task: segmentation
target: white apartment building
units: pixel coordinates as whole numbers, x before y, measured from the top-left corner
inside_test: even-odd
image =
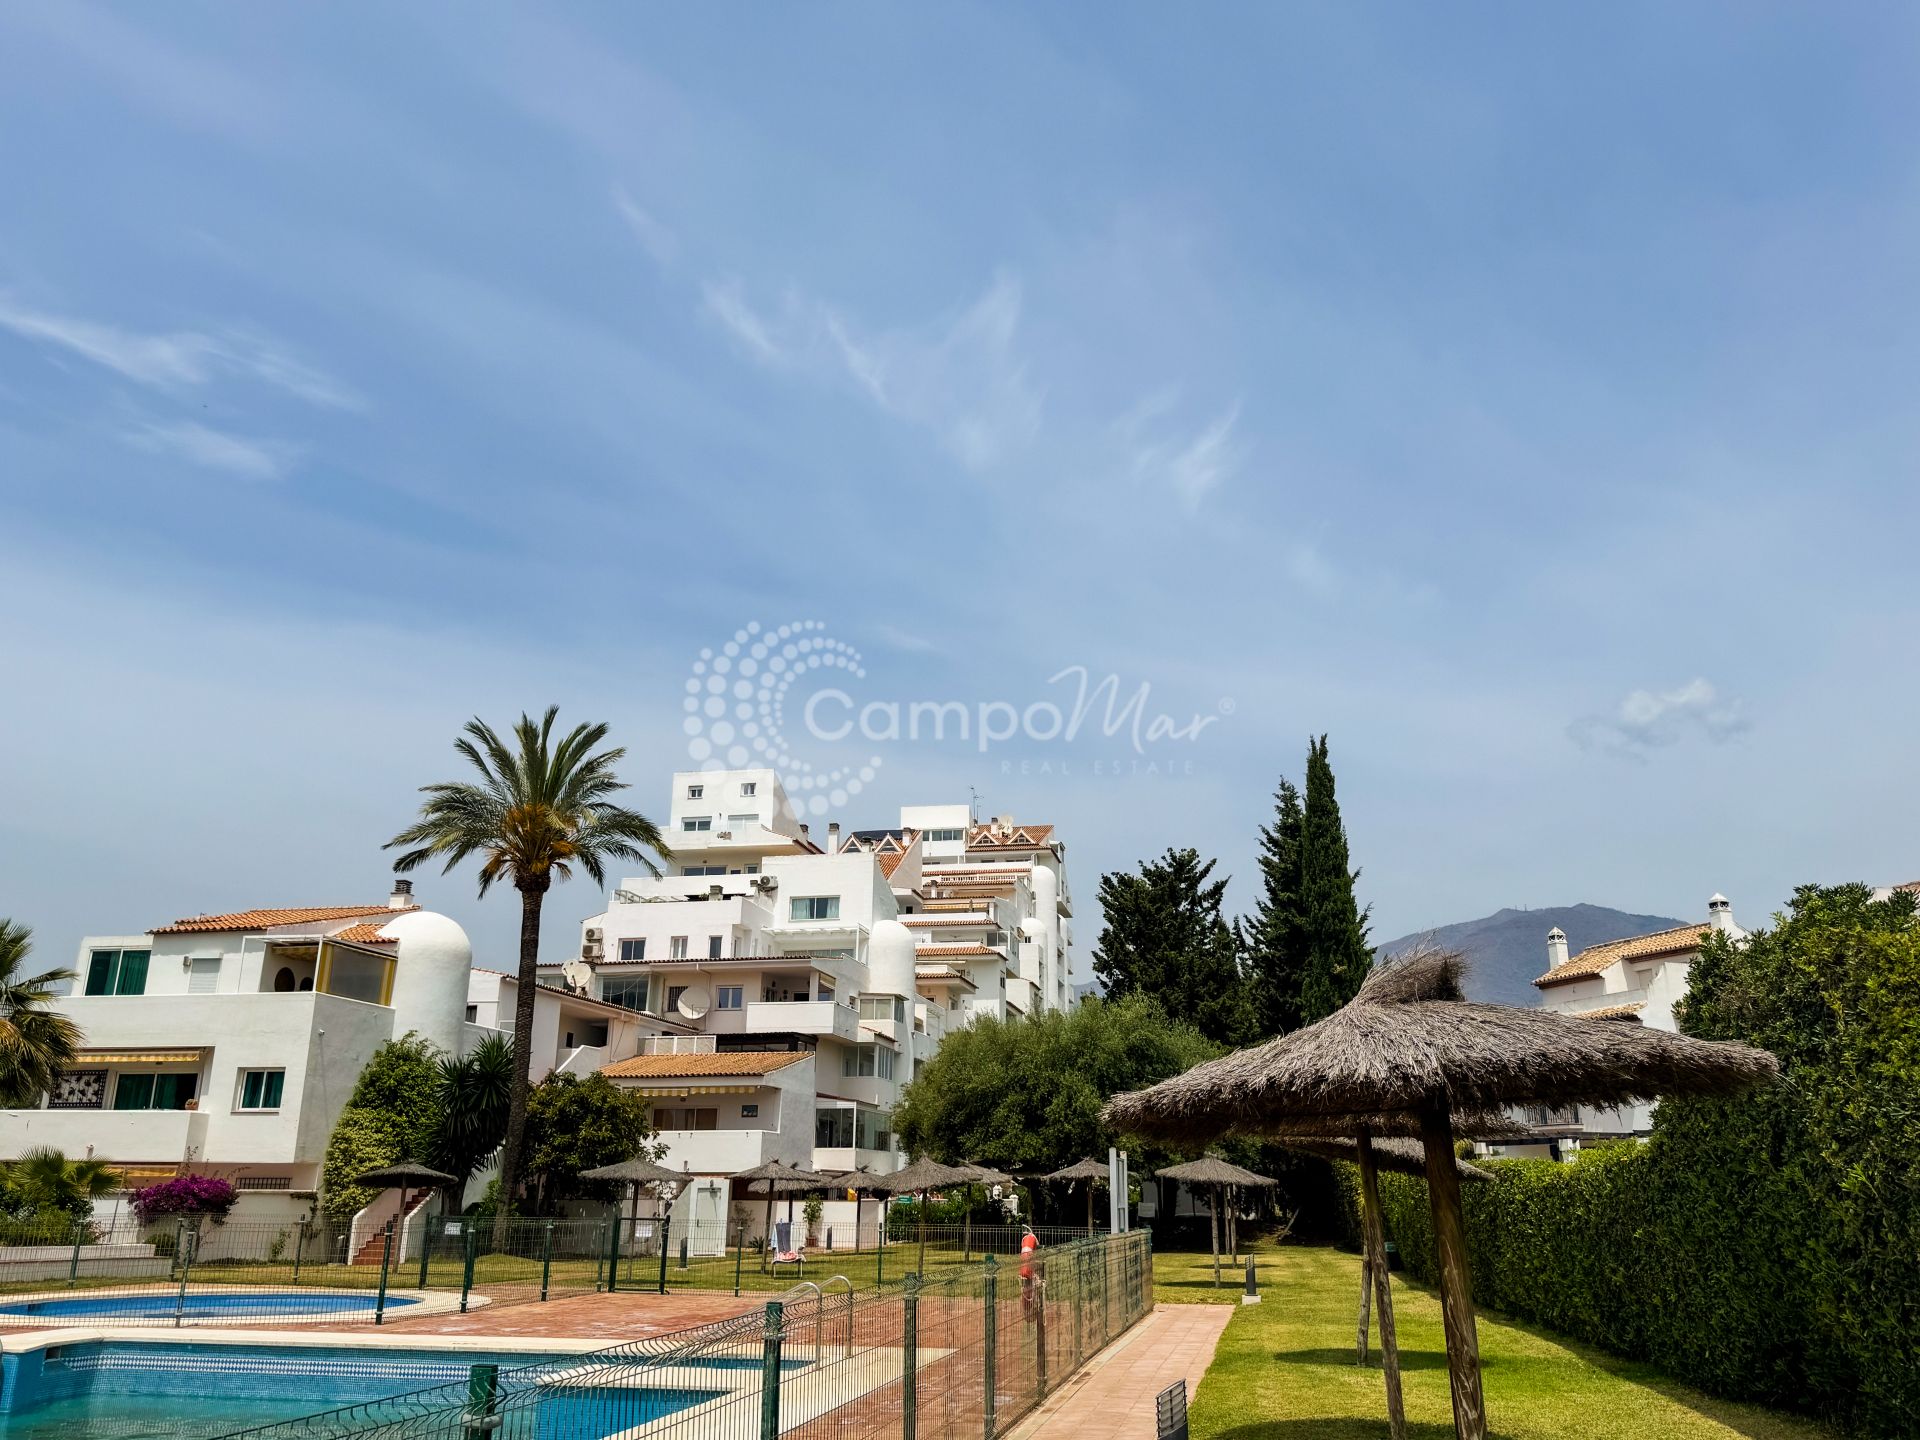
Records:
[[[1717,893],[1708,900],[1708,921],[1593,945],[1570,957],[1566,935],[1556,927],[1547,933],[1547,971],[1532,982],[1541,990],[1541,1006],[1552,1011],[1678,1031],[1676,1008],[1688,992],[1690,967],[1708,933],[1723,933],[1738,941],[1748,934],[1735,923],[1728,898]],[[1608,1108],[1584,1107],[1544,1108],[1517,1118],[1533,1127],[1538,1138],[1533,1142],[1492,1147],[1495,1153],[1511,1156],[1540,1155],[1578,1147],[1581,1143],[1646,1136],[1652,1130],[1652,1104]]]
[[[612,1080],[649,1095],[669,1163],[702,1178],[681,1195],[675,1225],[701,1221],[701,1234],[738,1212],[758,1222],[759,1206],[731,1211],[727,1177],[773,1159],[826,1171],[891,1171],[903,1163],[890,1124],[899,1093],[952,1029],[982,1016],[1030,1014],[1071,1004],[1071,929],[1063,850],[1049,826],[974,822],[966,805],[906,807],[895,829],[811,834],[771,769],[676,773],[668,820],[674,874],[622,880],[606,910],[583,921],[579,958],[543,970],[543,979],[581,996],[640,1012],[663,1033],[602,1068]],[[848,1232],[855,1206],[832,1201],[821,1224]]]

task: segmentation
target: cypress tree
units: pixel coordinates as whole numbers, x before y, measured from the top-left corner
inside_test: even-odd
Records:
[[[1310,741],[1300,829],[1300,952],[1304,961],[1300,992],[1302,1024],[1322,1019],[1352,998],[1373,964],[1367,936],[1367,913],[1358,906],[1353,888],[1359,873],[1351,869],[1348,843],[1335,794],[1335,781],[1328,754],[1327,736]]]
[[[1303,1022],[1302,988],[1305,968],[1301,903],[1301,846],[1303,815],[1299,790],[1283,776],[1275,794],[1274,822],[1261,828],[1259,862],[1263,887],[1253,913],[1239,931],[1249,992],[1251,1018],[1260,1038],[1269,1038],[1298,1028]]]
[[[1138,871],[1103,874],[1098,888],[1105,922],[1092,964],[1110,1000],[1140,994],[1156,999],[1172,1018],[1190,1023],[1209,1039],[1226,1044],[1240,1043],[1249,1031],[1246,988],[1240,974],[1234,934],[1221,912],[1226,880],[1211,880],[1216,861],[1201,862],[1196,851],[1170,849],[1161,860],[1143,862]]]

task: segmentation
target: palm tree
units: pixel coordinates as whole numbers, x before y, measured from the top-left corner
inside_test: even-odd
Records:
[[[515,1069],[512,1046],[506,1037],[493,1034],[466,1056],[438,1060],[438,1092],[439,1126],[429,1163],[456,1177],[457,1183],[446,1187],[449,1210],[457,1210],[467,1181],[501,1146],[508,1122]]]
[[[0,917],[0,1107],[32,1105],[52,1086],[56,1073],[72,1063],[82,1035],[75,1021],[46,1007],[56,996],[53,985],[76,978],[76,971],[57,967],[32,976],[23,973],[31,947],[31,931],[25,926]]]
[[[91,1221],[93,1202],[112,1193],[119,1182],[106,1161],[90,1158],[71,1162],[57,1147],[33,1147],[5,1166],[5,1178],[16,1195],[39,1217],[61,1212],[82,1223]]]
[[[609,796],[626,787],[612,774],[623,748],[594,752],[609,732],[606,723],[577,726],[556,744],[551,737],[558,706],[550,706],[539,723],[524,713],[514,728],[514,749],[478,718],[469,721],[454,749],[478,771],[480,780],[425,785],[419,822],[397,835],[385,848],[411,846],[395,862],[396,873],[409,872],[432,858],[444,858],[445,874],[470,857],[480,856],[479,893],[483,897],[496,881],[509,881],[521,894],[521,922],[511,1090],[500,1177],[502,1203],[495,1229],[496,1244],[503,1243],[524,1157],[540,924],[544,897],[556,878],[568,879],[575,864],[603,886],[607,861],[639,862],[653,875],[661,873],[644,852],[671,857],[658,826],[642,815],[612,803]]]

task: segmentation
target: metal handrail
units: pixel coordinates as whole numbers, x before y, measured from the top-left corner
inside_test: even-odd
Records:
[[[816,1313],[815,1334],[812,1364],[820,1364],[822,1329],[824,1321],[825,1297],[821,1285],[810,1281],[800,1281],[781,1296],[783,1305],[789,1304],[799,1297],[802,1291],[812,1291]]]
[[[844,1350],[844,1358],[851,1358],[854,1346],[855,1318],[855,1286],[845,1275],[834,1275],[824,1282],[821,1289],[822,1303],[824,1308],[827,1291],[826,1287],[831,1287],[837,1282],[845,1287],[846,1303],[846,1334]]]

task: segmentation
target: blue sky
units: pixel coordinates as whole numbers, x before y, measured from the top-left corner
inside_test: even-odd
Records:
[[[1378,936],[1521,905],[1591,902],[1695,916],[1718,888],[1750,924],[1803,880],[1913,879],[1914,580],[1920,20],[1900,7],[1614,6],[1597,11],[1320,5],[1180,13],[1146,7],[462,8],[60,5],[0,10],[0,664],[0,835],[9,910],[63,958],[84,931],[140,929],[183,912],[378,897],[414,785],[449,774],[458,723],[546,705],[613,723],[641,807],[664,809],[666,772],[686,765],[688,667],[745,625],[812,621],[861,655],[855,700],[1058,700],[1065,667],[1151,687],[1150,710],[1211,719],[1197,737],[1130,748],[1121,737],[875,743],[885,763],[839,813],[854,824],[978,789],[983,811],[1057,823],[1069,841],[1083,953],[1096,937],[1098,872],[1190,843],[1243,879],[1273,784],[1327,730]],[[507,900],[474,905],[466,876],[420,885],[501,964],[514,934]],[[596,901],[578,884],[549,907],[556,943]],[[852,752],[809,737],[801,748],[823,767]]]

